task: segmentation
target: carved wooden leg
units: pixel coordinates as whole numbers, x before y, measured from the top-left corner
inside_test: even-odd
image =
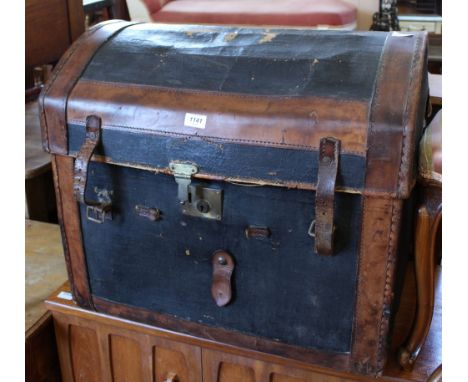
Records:
[[[416,359],[424,343],[428,333],[432,319],[434,304],[434,287],[435,253],[437,234],[441,221],[442,214],[441,195],[441,188],[438,184],[422,185],[422,199],[417,211],[415,239],[415,264],[417,295],[417,299],[416,314],[412,329],[405,343],[399,350],[398,359],[401,366],[406,370],[411,371],[414,365]]]
[[[431,375],[427,381],[428,382],[442,382],[442,363]]]

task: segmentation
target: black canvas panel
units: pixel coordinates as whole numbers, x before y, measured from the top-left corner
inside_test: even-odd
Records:
[[[174,160],[191,162],[198,165],[200,172],[228,177],[263,180],[277,182],[294,182],[315,184],[318,170],[318,151],[255,146],[202,140],[195,137],[178,138],[153,134],[147,134],[135,133],[128,129],[122,130],[104,129],[102,133],[102,144],[97,148],[96,153],[112,158],[113,162],[138,164],[161,168],[168,168],[169,162]],[[341,154],[337,182],[337,187],[346,187],[360,190],[364,187],[365,164],[365,158],[357,155],[347,154]],[[69,125],[68,133],[69,151],[73,153],[79,150],[85,139],[85,127],[78,125]]]
[[[271,30],[206,26],[184,26],[143,24],[128,27],[109,41],[97,52],[84,73],[83,78],[90,80],[139,84],[171,88],[278,96],[314,96],[366,100],[371,98],[379,60],[387,34],[382,32],[349,32],[276,29]]]
[[[350,352],[356,290],[357,263],[361,212],[361,199],[360,195],[336,194],[336,255],[322,258],[314,253],[314,240],[307,232],[314,217],[315,192],[274,187],[244,187],[227,183],[204,183],[212,187],[222,189],[224,197],[222,222],[183,215],[177,196],[177,184],[172,176],[92,162],[90,168],[87,198],[94,198],[96,189],[106,189],[113,192],[113,220],[98,224],[86,220],[85,208],[81,209],[82,230],[91,291],[94,295],[117,302],[175,316],[182,319],[280,341],[288,344],[336,352]],[[219,249],[227,250],[233,257],[237,267],[233,275],[234,297],[230,304],[220,309],[212,299],[210,291],[212,279],[211,253]],[[163,219],[154,223],[137,215],[134,208],[138,204],[161,209]],[[272,237],[264,239],[247,239],[243,230],[250,225],[269,227]]]

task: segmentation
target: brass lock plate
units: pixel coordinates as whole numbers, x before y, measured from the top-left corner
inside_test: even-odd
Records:
[[[200,217],[208,219],[221,220],[222,218],[222,190],[218,189],[204,187],[199,185],[188,185],[188,199],[182,206],[182,213],[189,216]]]

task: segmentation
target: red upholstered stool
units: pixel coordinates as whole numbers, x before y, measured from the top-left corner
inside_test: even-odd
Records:
[[[355,6],[340,0],[143,0],[147,7],[152,20],[157,22],[178,23],[211,24],[254,25],[305,27],[321,29],[339,29],[350,30],[355,29],[357,12]]]

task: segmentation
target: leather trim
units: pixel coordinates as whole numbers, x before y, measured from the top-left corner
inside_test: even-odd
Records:
[[[411,172],[415,162],[416,135],[421,126],[417,126],[423,80],[423,76],[428,74],[421,70],[416,70],[424,68],[425,51],[427,44],[427,35],[423,33],[406,34],[400,33],[393,33],[388,36],[381,60],[381,64],[376,81],[376,85],[370,113],[370,120],[367,144],[367,167],[365,185],[366,190],[403,198],[408,198],[415,181],[415,176]],[[409,73],[403,77],[401,73]]]
[[[365,156],[369,108],[367,102],[311,97],[302,98],[292,97],[270,97],[168,89],[131,84],[97,82],[81,79],[70,95],[67,114],[69,123],[84,124],[87,115],[96,114],[102,118],[104,128],[128,128],[142,134],[149,131],[164,134],[194,136],[209,139],[218,139],[246,144],[292,148],[318,149],[320,138],[331,135],[342,141],[342,152]],[[183,126],[186,112],[207,116],[205,129]]]
[[[364,197],[363,202],[363,214],[361,230],[361,241],[358,274],[356,311],[352,350],[353,368],[360,373],[377,375],[381,373],[384,365],[387,343],[388,326],[390,317],[390,309],[393,296],[393,287],[400,222],[402,199],[391,199]]]
[[[50,79],[44,88],[39,98],[39,102],[43,145],[44,150],[57,154],[67,155],[67,146],[66,113],[68,96],[94,54],[107,40],[122,29],[134,24],[118,20],[111,20],[97,25],[92,28],[83,34],[67,51],[56,66]]]
[[[91,297],[85,256],[82,242],[80,216],[78,205],[73,196],[73,183],[74,159],[69,157],[54,155],[52,159],[54,178],[60,222],[64,243],[64,251],[67,268],[74,298],[80,306],[85,308],[94,309]]]
[[[182,334],[187,334],[192,338],[203,341],[203,346],[208,348],[216,346],[216,344],[221,343],[227,348],[234,349],[239,347],[270,354],[277,355],[302,362],[315,364],[321,367],[326,367],[346,371],[350,370],[349,361],[350,357],[349,354],[326,353],[322,351],[289,345],[279,342],[270,340],[260,337],[247,335],[242,333],[209,326],[180,319],[169,315],[148,311],[148,310],[114,302],[93,295],[93,300],[97,311],[119,317],[136,321],[166,329],[175,331]]]

